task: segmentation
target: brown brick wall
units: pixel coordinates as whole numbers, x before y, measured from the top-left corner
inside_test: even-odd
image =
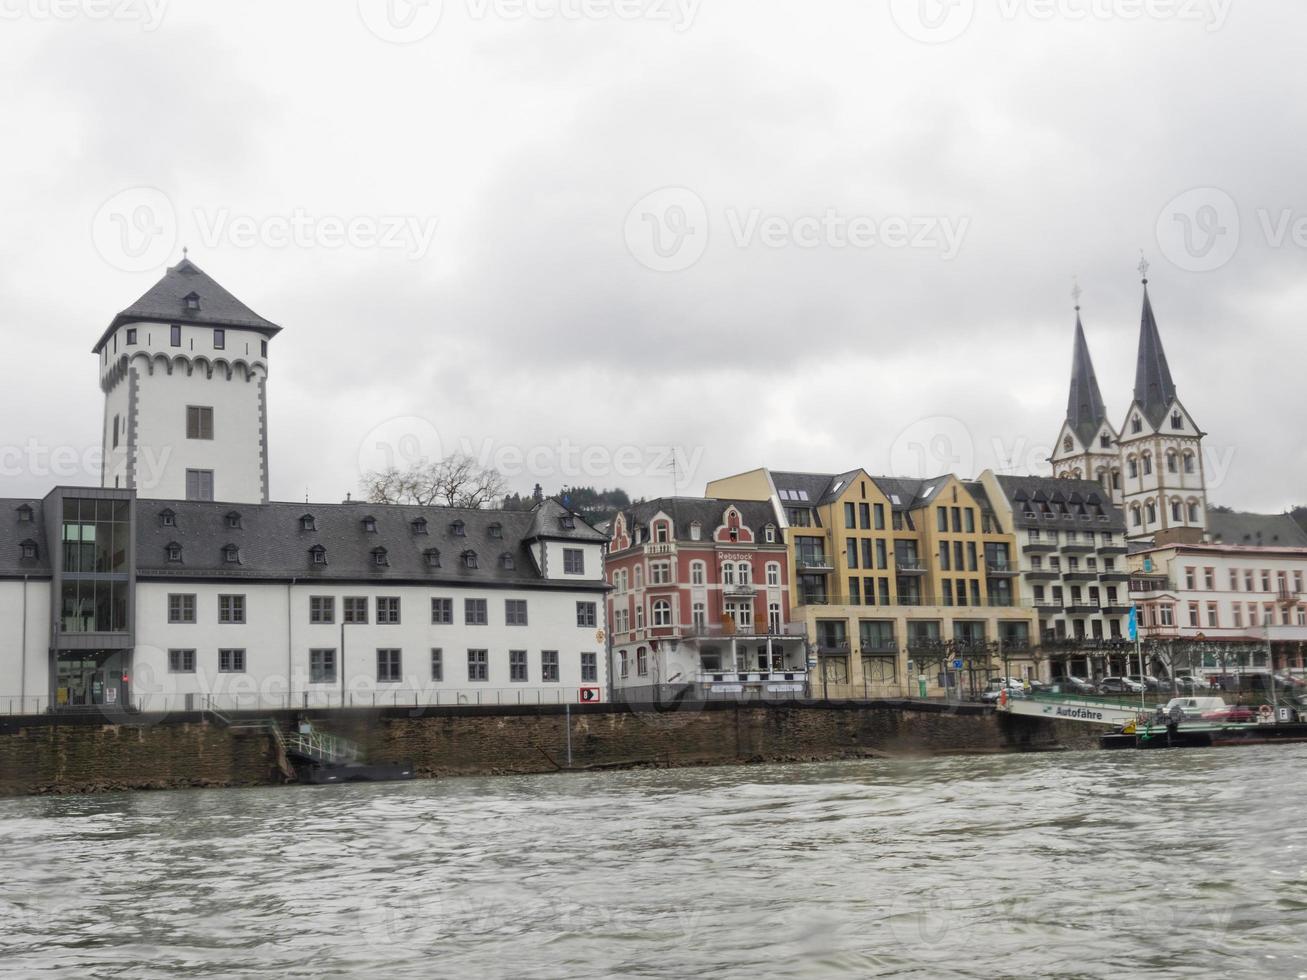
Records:
[[[921,706],[849,703],[810,705],[694,705],[667,712],[607,705],[575,707],[570,717],[572,761],[574,768],[712,764],[746,761],[798,761],[880,754],[996,752],[1096,747],[1097,728],[972,711],[960,712],[926,710]],[[0,795],[221,785],[256,785],[281,783],[269,738],[263,733],[234,731],[193,716],[143,724],[50,723],[46,718],[0,725]],[[319,729],[359,741],[371,762],[411,762],[423,776],[546,772],[567,766],[567,715],[553,706],[516,709],[396,709],[313,716]]]

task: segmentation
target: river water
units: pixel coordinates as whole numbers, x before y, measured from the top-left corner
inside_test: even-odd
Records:
[[[1307,977],[1307,746],[942,758],[244,790],[210,790],[0,801],[0,975],[20,977],[659,977],[992,976],[1006,975]]]

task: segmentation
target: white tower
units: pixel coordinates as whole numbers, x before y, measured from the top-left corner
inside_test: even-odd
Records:
[[[1178,399],[1156,323],[1147,287],[1147,261],[1140,264],[1144,290],[1134,398],[1120,432],[1120,440],[1127,536],[1134,540],[1153,539],[1201,542],[1206,526],[1206,498],[1201,447],[1202,433]]]
[[[103,486],[135,489],[142,497],[262,503],[269,499],[266,381],[268,342],[282,328],[254,313],[185,257],[154,286],[114,319],[93,349],[101,358],[100,383],[105,395]]]
[[[1121,465],[1116,432],[1109,423],[1081,322],[1079,301],[1080,291],[1078,285],[1073,294],[1076,300],[1076,322],[1072,370],[1066,419],[1060,431],[1051,458],[1054,476],[1098,481],[1116,505],[1122,503]]]

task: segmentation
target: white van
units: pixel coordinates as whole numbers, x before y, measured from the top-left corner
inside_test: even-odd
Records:
[[[1185,717],[1199,717],[1204,712],[1224,709],[1227,705],[1221,697],[1177,697],[1168,701],[1162,711],[1169,716],[1173,708],[1178,706]]]

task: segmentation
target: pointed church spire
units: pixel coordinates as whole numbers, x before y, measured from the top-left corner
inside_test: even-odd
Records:
[[[1154,428],[1159,427],[1168,408],[1175,399],[1175,389],[1149,297],[1146,260],[1141,260],[1140,268],[1144,288],[1134,398]]]
[[[1092,448],[1092,440],[1106,418],[1105,408],[1088,348],[1081,320],[1079,300],[1081,291],[1077,282],[1072,294],[1075,301],[1076,321],[1073,360],[1067,411],[1067,422],[1083,447]]]

